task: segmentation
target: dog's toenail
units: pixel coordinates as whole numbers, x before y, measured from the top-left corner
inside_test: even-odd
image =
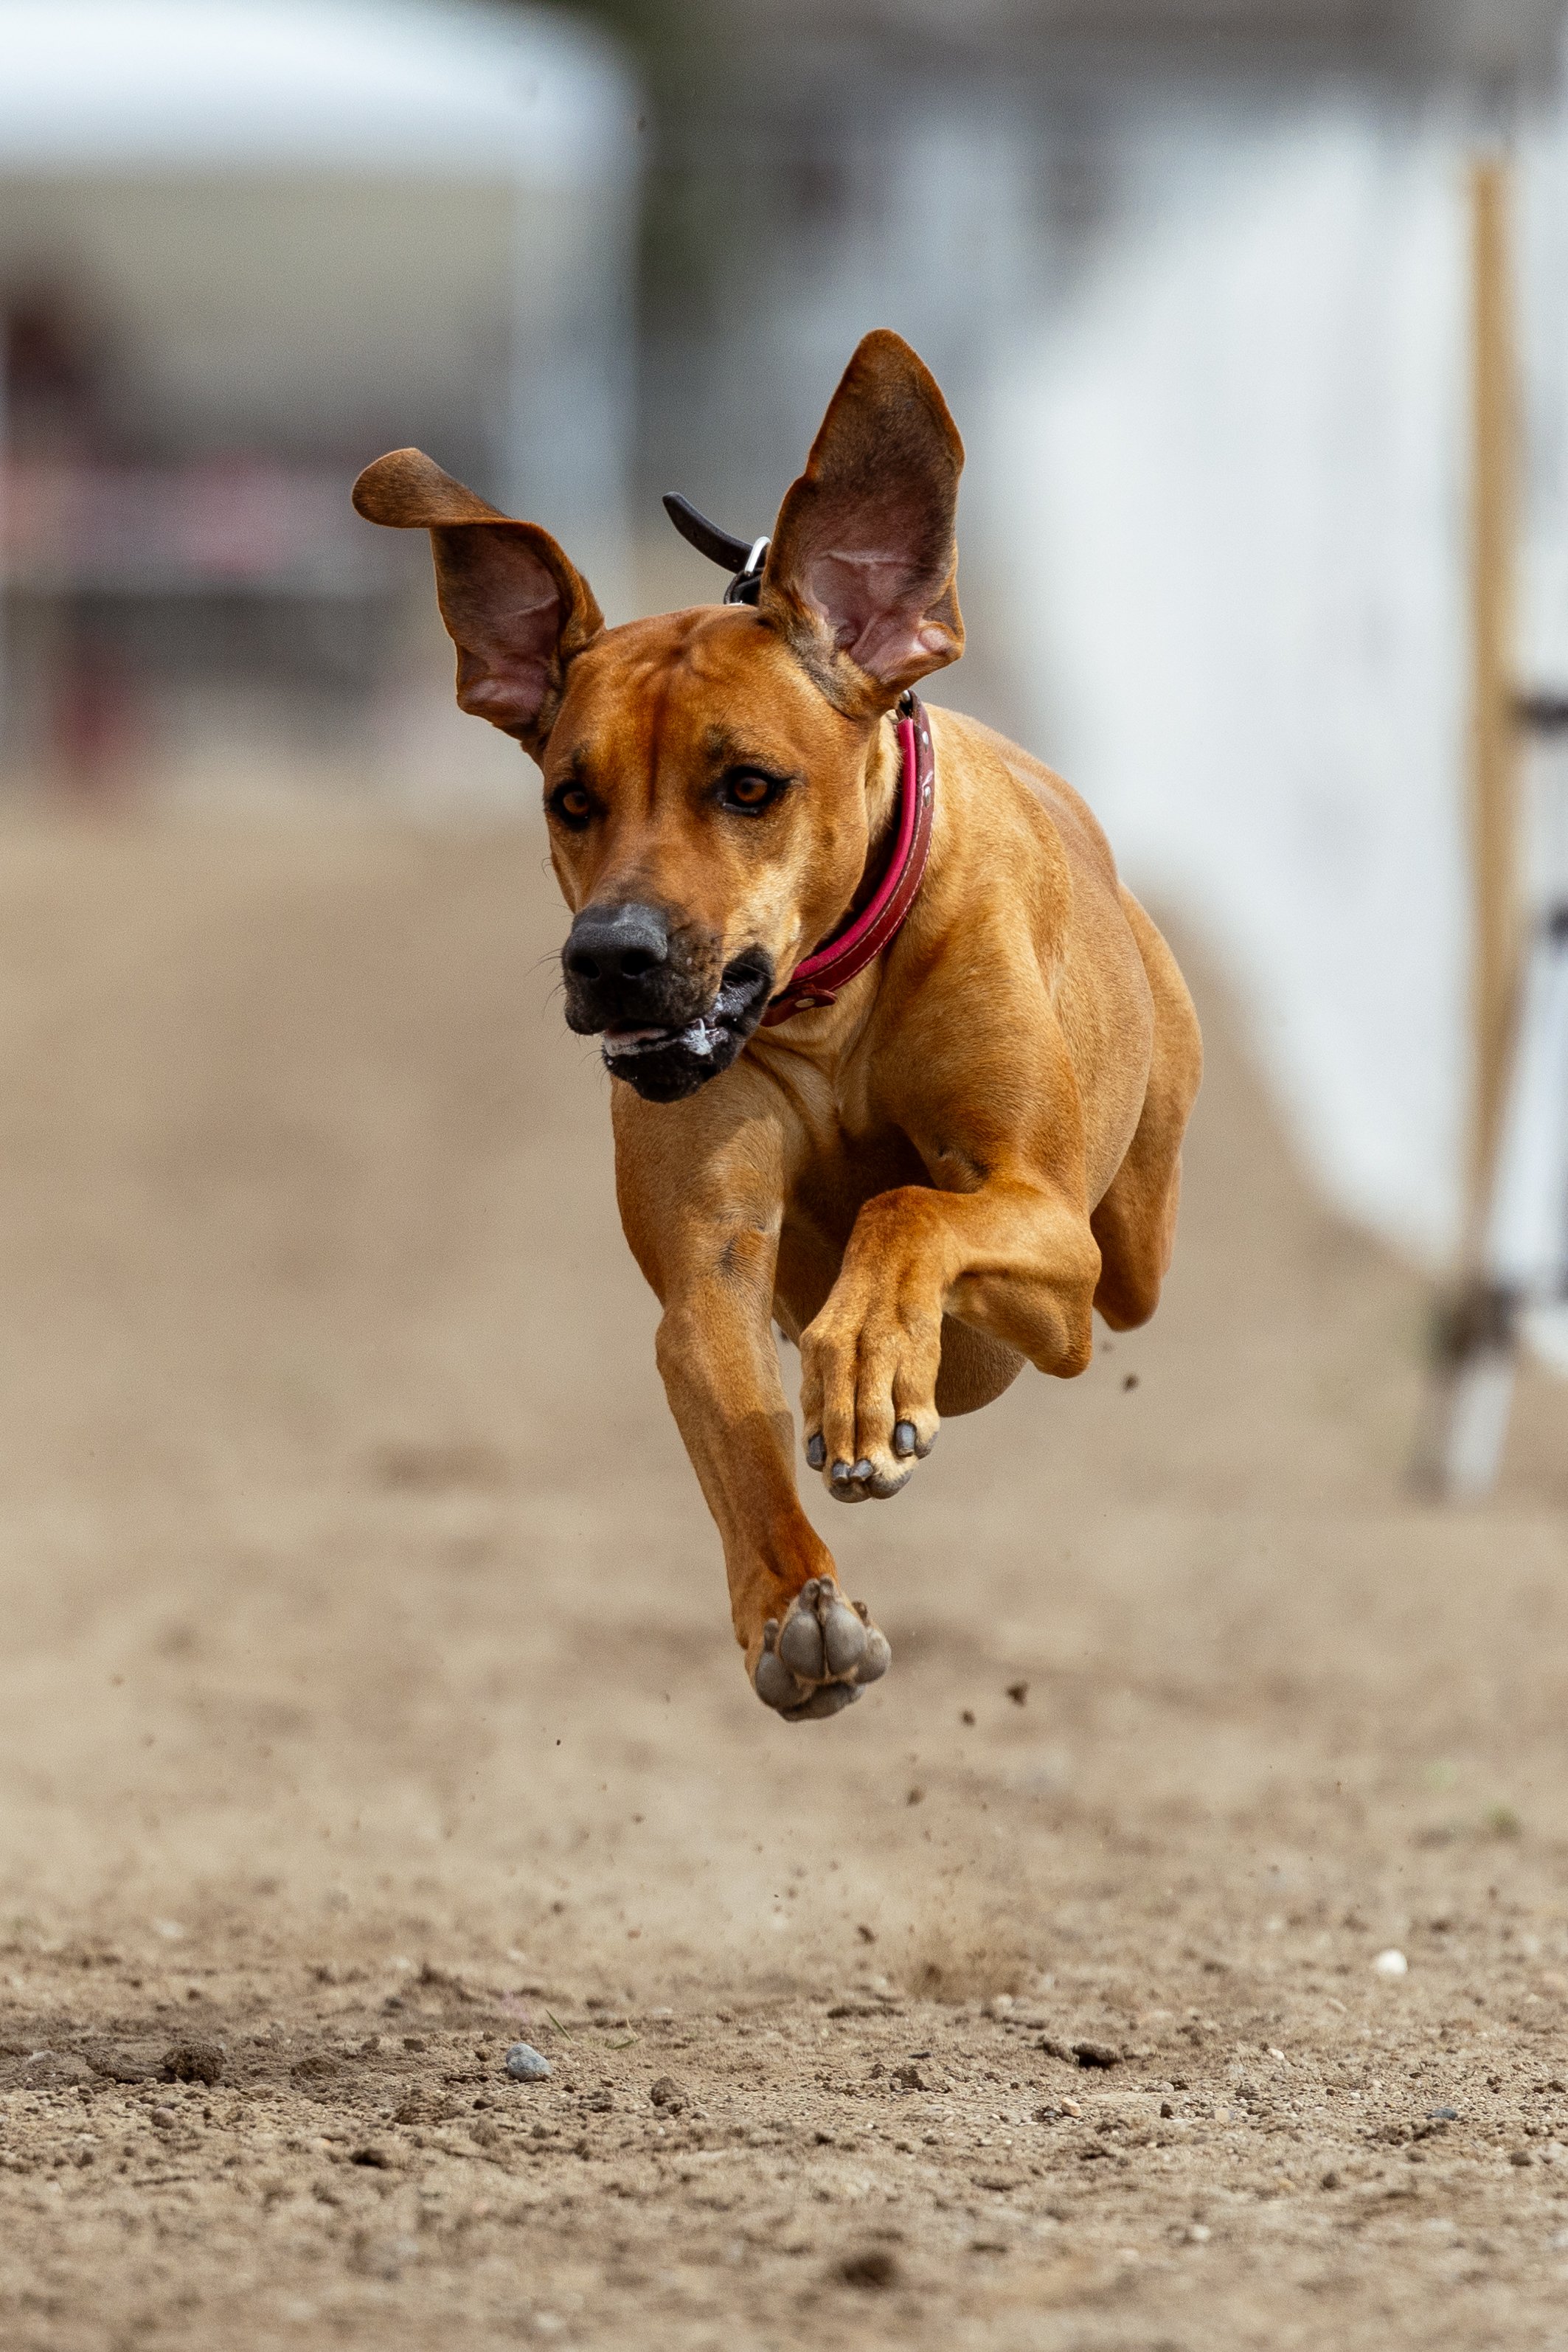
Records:
[[[820,1433],[815,1433],[806,1440],[805,1455],[809,1467],[815,1471],[820,1471],[824,1465],[826,1458],[826,1441]]]
[[[813,1683],[820,1681],[824,1674],[822,1632],[815,1616],[803,1610],[791,1615],[779,1639],[778,1655],[783,1664],[803,1681]]]
[[[861,1685],[876,1681],[887,1672],[891,1658],[890,1644],[878,1627],[868,1628],[864,1651],[857,1675],[857,1683]]]
[[[834,1464],[831,1475],[835,1484],[845,1484],[850,1482],[853,1473],[848,1462],[839,1461]]]
[[[823,1624],[824,1648],[828,1671],[835,1676],[847,1676],[861,1662],[868,1639],[866,1626],[849,1605],[841,1600],[835,1600],[826,1611]]]
[[[802,1703],[787,1711],[786,1721],[818,1720],[834,1715],[858,1701],[862,1694],[858,1685],[837,1682],[826,1684],[815,1691]]]
[[[873,1465],[868,1459],[863,1458],[855,1464],[851,1475],[856,1483],[864,1483],[873,1476]]]
[[[767,1652],[773,1651],[776,1644],[779,1627],[779,1621],[775,1618],[770,1618],[765,1623],[763,1634],[763,1649]]]
[[[896,1424],[893,1435],[893,1447],[896,1454],[901,1457],[906,1457],[915,1453],[918,1442],[917,1431],[914,1424],[906,1421],[901,1421]]]
[[[754,1676],[754,1686],[758,1696],[765,1705],[781,1709],[798,1703],[802,1694],[795,1677],[777,1654],[770,1651],[764,1653],[759,1661]]]
[[[797,1597],[801,1605],[808,1609],[814,1604],[818,1592],[820,1580],[816,1578],[811,1578],[804,1584]]]

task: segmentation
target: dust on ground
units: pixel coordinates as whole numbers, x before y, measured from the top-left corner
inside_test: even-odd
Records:
[[[796,1729],[755,1704],[730,1639],[717,1545],[656,1384],[649,1300],[615,1222],[603,1074],[561,1024],[547,962],[562,926],[534,829],[439,835],[372,821],[183,821],[103,830],[12,824],[0,864],[0,2338],[10,2352],[199,2347],[1024,2347],[1032,2352],[1568,2342],[1568,1946],[1563,1717],[1568,1649],[1568,1468],[1563,1391],[1527,1379],[1502,1493],[1485,1510],[1438,1514],[1405,1493],[1426,1303],[1415,1279],[1313,1205],[1206,991],[1212,1071],[1194,1135],[1179,1263],[1160,1318],[1062,1387],[1033,1377],[943,1442],[897,1505],[825,1516],[847,1580],[890,1633],[893,1673],[847,1717]],[[502,2060],[520,2037],[549,2057],[548,2081],[515,2083]]]

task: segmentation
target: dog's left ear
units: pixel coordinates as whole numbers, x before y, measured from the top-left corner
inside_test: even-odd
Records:
[[[784,636],[835,705],[856,715],[885,709],[913,682],[960,656],[965,637],[956,593],[955,514],[963,446],[936,382],[910,347],[890,331],[876,331],[862,339],[832,399],[803,473],[785,495],[771,542],[758,601],[759,614]]]
[[[592,590],[553,539],[537,525],[506,517],[416,448],[390,452],[364,468],[353,486],[353,501],[358,513],[379,525],[429,530],[442,618],[458,649],[457,698],[460,707],[521,741],[536,758],[541,756],[560,705],[568,665],[603,629],[603,617]]]

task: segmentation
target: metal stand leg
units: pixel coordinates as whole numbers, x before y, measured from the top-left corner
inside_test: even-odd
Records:
[[[1514,1386],[1521,1317],[1525,1309],[1568,1297],[1568,904],[1553,909],[1538,927],[1529,950],[1506,1093],[1479,1276],[1439,1321],[1433,1387],[1416,1467],[1419,1484],[1452,1499],[1477,1499],[1492,1490],[1500,1466]]]

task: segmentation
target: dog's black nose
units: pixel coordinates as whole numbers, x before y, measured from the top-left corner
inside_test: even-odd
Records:
[[[668,918],[658,908],[632,901],[616,906],[588,906],[575,917],[563,952],[563,961],[568,975],[585,983],[645,981],[668,961],[670,943]]]

